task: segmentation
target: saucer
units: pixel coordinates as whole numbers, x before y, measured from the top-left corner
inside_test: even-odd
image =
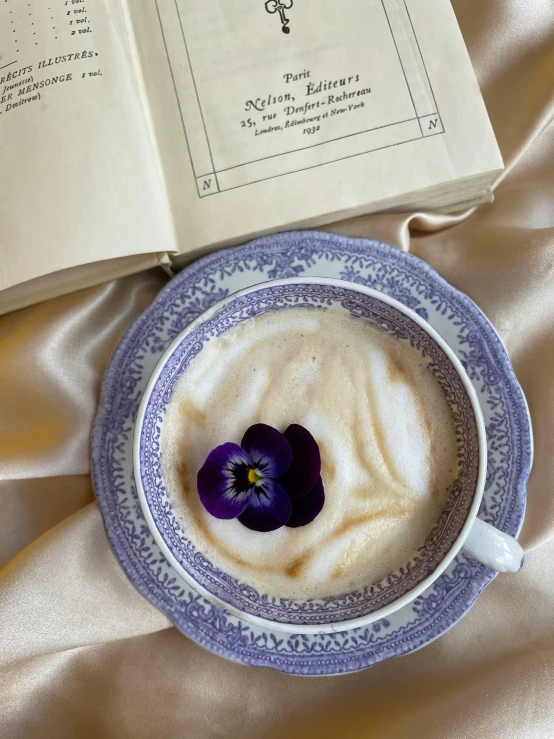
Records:
[[[146,382],[165,348],[193,319],[216,302],[241,289],[264,281],[294,276],[334,277],[367,285],[402,302],[424,318],[443,336],[460,358],[478,394],[487,427],[488,469],[485,492],[479,517],[515,537],[524,518],[527,480],[532,462],[532,434],[526,402],[500,338],[478,307],[418,258],[383,243],[316,232],[298,232],[263,238],[238,248],[227,249],[205,257],[175,276],[128,330],[115,351],[104,378],[100,403],[92,434],[92,473],[94,486],[110,543],[124,570],[140,592],[167,615],[184,634],[216,654],[244,664],[269,667],[296,675],[325,675],[350,673],[424,646],[456,623],[468,610],[495,573],[463,553],[459,554],[437,581],[411,604],[372,625],[337,633],[291,635],[247,623],[214,606],[184,582],[165,559],[145,523],[136,492],[132,468],[132,442],[134,422]]]

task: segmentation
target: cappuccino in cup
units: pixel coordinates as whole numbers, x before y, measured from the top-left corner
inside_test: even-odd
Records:
[[[408,564],[436,524],[458,474],[458,448],[454,418],[436,379],[419,350],[364,320],[336,309],[290,308],[252,317],[208,342],[180,375],[166,410],[160,441],[164,485],[174,513],[188,540],[216,567],[261,592],[284,598],[305,599],[341,595],[378,581]],[[196,477],[211,450],[229,440],[239,444],[247,427],[263,422],[284,432],[291,423],[303,425],[315,437],[321,452],[325,505],[317,518],[307,526],[260,533],[245,528],[238,520],[217,520],[204,509],[197,494]]]

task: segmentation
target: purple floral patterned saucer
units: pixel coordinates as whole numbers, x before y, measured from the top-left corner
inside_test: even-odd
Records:
[[[140,592],[171,618],[181,631],[202,646],[229,659],[251,665],[265,666],[298,675],[325,675],[351,672],[417,649],[441,635],[465,614],[483,588],[494,578],[495,572],[461,553],[435,583],[408,606],[373,624],[340,633],[289,635],[246,623],[208,602],[181,579],[165,559],[146,526],[138,500],[132,469],[132,442],[134,422],[141,396],[151,373],[165,348],[193,319],[216,302],[237,291],[263,281],[292,276],[334,277],[361,283],[385,293],[413,309],[441,333],[460,358],[477,391],[487,427],[488,447],[488,475],[480,517],[511,535],[517,535],[523,521],[527,480],[532,460],[532,436],[526,402],[501,341],[484,315],[470,299],[452,287],[424,262],[393,247],[373,241],[346,238],[319,232],[299,232],[264,238],[238,248],[224,250],[201,259],[172,280],[124,335],[107,369],[92,439],[92,469],[94,486],[111,544],[125,571]]]

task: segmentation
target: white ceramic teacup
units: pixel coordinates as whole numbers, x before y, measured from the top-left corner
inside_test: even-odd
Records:
[[[361,285],[327,278],[291,278],[261,284],[235,294],[218,303],[190,324],[174,341],[161,358],[145,390],[137,416],[134,443],[134,470],[138,493],[145,519],[162,552],[184,579],[209,600],[245,620],[274,629],[297,633],[331,632],[357,627],[380,619],[410,603],[439,577],[461,549],[498,572],[516,572],[523,564],[523,552],[517,540],[477,518],[486,479],[487,453],[485,425],[475,390],[460,361],[442,337],[421,317],[394,299]],[[252,317],[268,311],[283,310],[300,305],[325,309],[331,307],[368,320],[432,357],[445,393],[460,419],[463,454],[459,478],[435,528],[408,568],[378,583],[369,583],[363,589],[334,598],[304,600],[287,600],[257,592],[247,583],[235,579],[198,554],[178,524],[166,494],[162,473],[159,438],[171,392],[181,373],[207,342]]]

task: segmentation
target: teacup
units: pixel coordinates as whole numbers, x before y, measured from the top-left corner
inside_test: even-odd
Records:
[[[461,549],[498,572],[515,572],[521,568],[524,553],[516,540],[477,518],[486,479],[487,455],[485,425],[476,393],[459,359],[439,334],[417,314],[394,299],[361,285],[325,278],[292,278],[261,284],[235,294],[218,303],[195,320],[176,338],[161,358],[145,390],[137,415],[134,443],[134,471],[140,503],[148,526],[163,553],[180,575],[203,596],[240,618],[268,628],[295,633],[333,632],[358,627],[378,620],[409,604],[438,578]],[[180,526],[167,494],[162,471],[160,437],[169,401],[177,381],[189,364],[211,341],[251,318],[273,311],[283,311],[298,306],[323,310],[334,309],[365,320],[416,348],[431,361],[432,370],[455,416],[460,444],[458,477],[430,535],[406,565],[377,582],[368,582],[362,588],[336,596],[306,599],[281,597],[259,592],[249,583],[224,572],[195,548]]]

